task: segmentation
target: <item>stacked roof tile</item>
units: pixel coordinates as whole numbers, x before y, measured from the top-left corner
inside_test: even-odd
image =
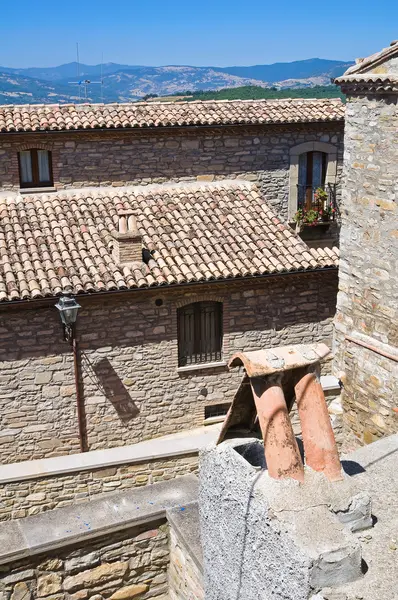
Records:
[[[254,184],[237,180],[211,183],[172,184],[160,186],[71,190],[54,194],[0,198],[0,301],[28,300],[57,295],[68,289],[77,294],[150,287],[163,285],[228,279],[334,267],[337,263],[337,250],[311,250],[265,203]],[[132,210],[136,216],[139,231],[143,238],[144,262],[125,266],[116,265],[112,256],[113,236],[117,229],[120,211]]]
[[[344,119],[345,106],[339,99],[285,99],[281,100],[245,100],[221,101],[169,102],[109,104],[19,105],[0,105],[0,132],[29,132],[75,130],[194,126],[209,126],[266,124],[339,121]]]
[[[343,89],[348,90],[352,87],[360,91],[362,86],[364,90],[379,91],[398,91],[398,76],[396,72],[392,72],[382,67],[383,64],[393,59],[398,57],[398,40],[394,40],[387,49],[386,48],[368,57],[362,59],[358,59],[355,64],[348,69],[343,75],[335,79],[335,83],[343,86]]]
[[[368,72],[386,61],[390,60],[397,57],[398,53],[398,40],[394,40],[389,47],[385,48],[378,52],[365,58],[357,59],[356,63],[347,69],[343,75],[337,78],[337,81],[343,79],[347,76]]]

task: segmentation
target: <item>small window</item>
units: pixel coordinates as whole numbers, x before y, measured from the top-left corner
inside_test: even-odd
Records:
[[[178,321],[178,354],[179,366],[185,366],[196,364],[214,362],[220,361],[222,356],[222,303],[216,302],[197,302],[178,309],[177,317]]]
[[[313,151],[304,153],[299,156],[298,197],[298,207],[307,211],[314,208],[314,194],[319,187],[324,189],[327,169],[327,156],[326,152]]]
[[[209,405],[205,407],[205,419],[211,419],[219,417],[225,417],[230,407],[230,403],[222,403],[224,404],[219,404]]]
[[[28,188],[52,186],[53,182],[52,169],[51,152],[39,149],[31,149],[18,152],[19,163],[20,183],[20,188]]]

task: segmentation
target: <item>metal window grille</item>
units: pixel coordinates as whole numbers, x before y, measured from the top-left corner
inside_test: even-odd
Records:
[[[178,309],[178,342],[179,366],[220,361],[222,356],[222,304],[218,302],[197,302]]]
[[[338,208],[336,198],[336,184],[328,184],[324,186],[313,187],[309,186],[297,185],[298,208],[306,212],[310,210],[321,211],[328,211],[331,209],[331,214],[328,220],[335,220]],[[319,188],[323,189],[327,194],[327,199],[325,202],[318,199],[316,193]]]
[[[224,403],[222,404],[218,404],[205,406],[205,419],[217,417],[225,417],[230,407],[230,403]]]

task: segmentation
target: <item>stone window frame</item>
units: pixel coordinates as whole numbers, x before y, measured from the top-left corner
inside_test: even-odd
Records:
[[[325,181],[325,185],[330,184],[335,184],[337,180],[338,148],[333,144],[325,142],[315,141],[310,142],[305,142],[295,146],[290,149],[289,189],[288,210],[288,220],[291,222],[297,210],[297,203],[298,197],[297,188],[299,177],[299,155],[313,151],[323,152],[327,154],[327,169]]]

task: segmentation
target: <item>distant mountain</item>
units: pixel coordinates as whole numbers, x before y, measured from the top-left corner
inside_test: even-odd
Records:
[[[321,86],[330,84],[330,79],[344,72],[353,63],[320,59],[244,67],[200,67],[173,65],[157,67],[133,66],[111,63],[102,65],[103,88],[102,97],[105,102],[125,102],[139,99],[148,94],[167,95],[183,91],[215,90],[245,86],[289,88]],[[0,67],[0,103],[39,103],[74,102],[79,100],[79,89],[75,82],[84,80],[99,81],[101,76],[101,65],[79,65],[79,75],[76,61],[56,67],[42,68],[38,67],[26,68],[14,68]],[[93,83],[88,88],[88,101],[95,102],[101,101],[101,86]],[[80,98],[84,98],[84,87],[80,85]]]
[[[14,74],[3,72],[0,66],[0,104],[50,103],[57,103],[74,102],[78,101],[78,94],[76,89],[71,86],[56,84],[50,82]]]
[[[117,97],[119,101],[126,101],[132,98],[138,98],[148,94],[167,95],[188,90],[215,90],[227,87],[236,87],[244,85],[261,85],[265,86],[269,84],[253,79],[240,77],[220,71],[212,67],[167,66],[163,67],[144,67],[133,70],[121,70],[104,77],[104,93],[108,96]]]
[[[72,62],[55,67],[42,68],[38,67],[26,68],[14,68],[0,67],[0,71],[48,81],[57,82],[55,81],[70,80],[76,81],[79,79],[91,77],[99,78],[101,74],[101,69],[104,76],[114,72],[124,70],[132,70],[138,68],[142,68],[142,66],[132,66],[114,63],[106,63],[102,65],[87,65],[75,62]]]
[[[346,62],[315,58],[287,63],[276,63],[269,65],[259,65],[244,67],[228,67],[220,69],[227,73],[241,77],[250,78],[275,83],[290,79],[295,80],[301,80],[318,77],[322,77],[330,79],[331,76],[336,77],[344,72],[353,62]]]

